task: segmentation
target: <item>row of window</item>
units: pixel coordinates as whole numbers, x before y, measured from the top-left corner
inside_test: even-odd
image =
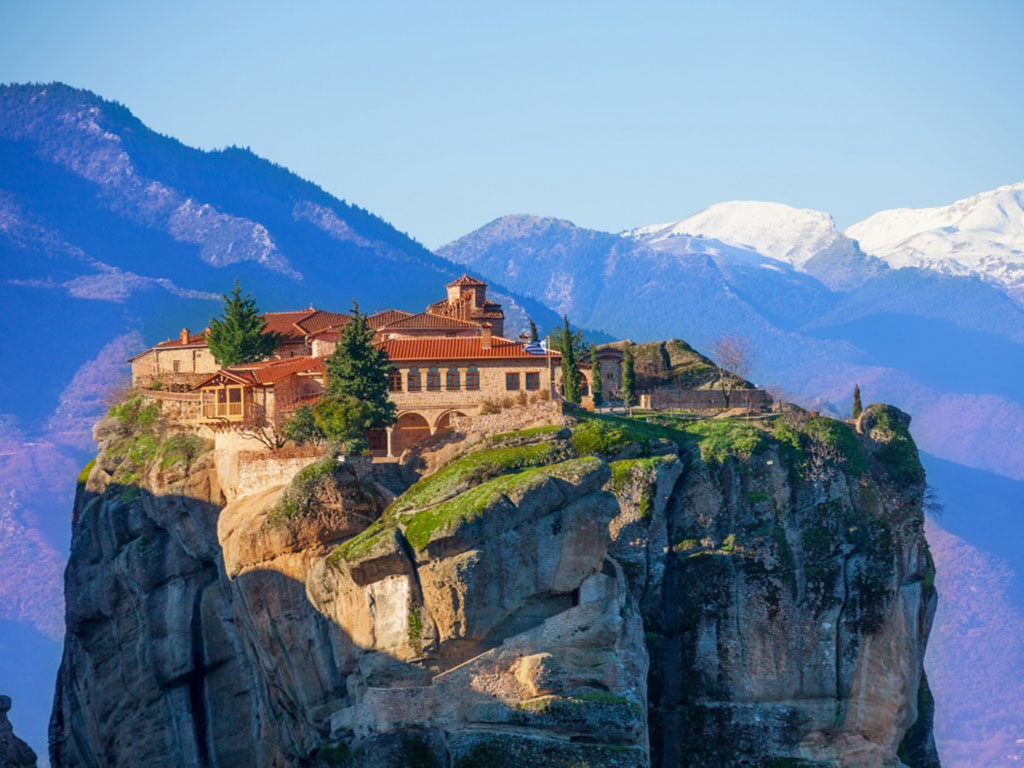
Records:
[[[405,375],[399,370],[392,370],[389,377],[389,390],[393,392],[416,392],[423,391],[425,382],[425,391],[442,391],[442,373],[439,368],[433,367],[426,370],[425,381],[421,369],[411,367]],[[480,389],[480,374],[477,366],[470,366],[466,372],[464,380],[459,369],[455,367],[448,368],[444,375],[444,389],[451,391],[466,390],[475,391]],[[513,391],[521,389],[521,383],[525,378],[525,389],[535,391],[540,389],[540,372],[528,372],[524,374],[517,373],[506,373],[505,378],[506,390]]]
[[[422,391],[424,382],[420,369],[412,368],[406,374],[404,384],[405,391],[414,392]],[[452,391],[460,390],[463,384],[461,374],[458,368],[452,367],[445,372],[445,389]],[[426,371],[425,383],[427,391],[440,391],[442,378],[440,370],[433,366]],[[464,386],[466,390],[480,390],[480,375],[476,366],[472,366],[466,371]],[[395,392],[403,392],[403,375],[401,371],[392,370],[389,379],[389,390]]]

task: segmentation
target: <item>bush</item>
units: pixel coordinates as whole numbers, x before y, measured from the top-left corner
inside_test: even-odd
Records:
[[[166,439],[161,447],[161,458],[160,469],[166,469],[179,463],[184,464],[187,471],[198,456],[209,450],[210,446],[207,441],[194,434],[183,433],[174,435]]]
[[[329,440],[339,443],[355,439],[364,439],[373,416],[371,408],[366,403],[351,396],[331,396],[322,398],[313,409],[315,426]]]
[[[298,444],[319,443],[325,441],[325,434],[317,425],[313,407],[309,405],[303,405],[293,411],[292,415],[282,428],[285,438]]]

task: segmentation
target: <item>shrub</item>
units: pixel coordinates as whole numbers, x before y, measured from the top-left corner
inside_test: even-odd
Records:
[[[165,440],[160,449],[161,459],[160,468],[166,469],[176,464],[184,464],[186,469],[190,467],[197,457],[209,450],[210,446],[207,441],[194,434],[182,433],[171,436]]]
[[[686,431],[698,437],[698,442],[701,458],[705,461],[723,462],[728,456],[736,456],[744,459],[766,448],[765,432],[750,424],[732,419],[716,419],[697,422],[687,426]]]
[[[352,396],[329,396],[321,399],[313,409],[315,425],[328,440],[339,442],[364,438],[373,416],[372,409],[364,402]]]
[[[325,434],[317,425],[313,407],[307,404],[295,409],[283,428],[284,437],[298,444],[319,443],[325,441]]]

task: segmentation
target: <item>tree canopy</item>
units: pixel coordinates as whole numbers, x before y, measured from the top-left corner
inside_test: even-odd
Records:
[[[636,397],[636,382],[634,366],[634,355],[630,346],[626,346],[623,351],[622,372],[622,395],[624,403],[627,407],[631,407]]]
[[[395,422],[395,406],[388,396],[388,376],[392,367],[385,352],[372,344],[374,332],[367,325],[366,316],[359,311],[357,303],[353,303],[352,318],[342,329],[336,349],[326,360],[327,387],[317,423],[331,437],[330,433],[320,422],[326,423],[326,409],[341,405],[346,418],[356,419],[364,432],[368,429],[389,426]],[[358,401],[366,407],[355,408],[348,398]],[[336,413],[330,420],[337,426],[339,417]]]
[[[590,359],[592,375],[592,382],[591,391],[594,407],[597,408],[603,404],[603,385],[601,367],[596,344],[591,344],[590,351]]]
[[[561,354],[562,382],[563,395],[568,402],[575,404],[579,404],[581,400],[580,377],[577,359],[577,352],[575,343],[565,344],[565,348],[560,350]],[[567,316],[563,316],[564,326],[562,330],[562,339],[573,339]]]
[[[237,279],[230,294],[222,294],[224,304],[220,318],[211,318],[207,342],[208,348],[218,364],[224,367],[263,360],[273,353],[280,339],[279,335],[266,332],[266,324],[252,296],[248,294],[243,295]]]

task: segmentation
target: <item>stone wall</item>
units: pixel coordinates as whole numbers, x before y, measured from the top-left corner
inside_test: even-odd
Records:
[[[287,454],[276,453],[265,450],[217,450],[216,461],[218,473],[224,484],[224,492],[228,502],[274,487],[287,484],[294,477],[296,473],[316,460],[322,452],[323,448],[311,447],[307,450],[292,451]],[[246,445],[252,445],[255,441],[236,441]],[[236,437],[241,437],[236,433],[226,433]]]
[[[727,408],[723,393],[719,390],[689,390],[670,388],[659,388],[648,394],[641,395],[640,406],[659,410],[672,409],[694,410]],[[730,396],[729,407],[757,409],[767,408],[772,401],[765,390],[755,389],[743,389],[732,392]]]

